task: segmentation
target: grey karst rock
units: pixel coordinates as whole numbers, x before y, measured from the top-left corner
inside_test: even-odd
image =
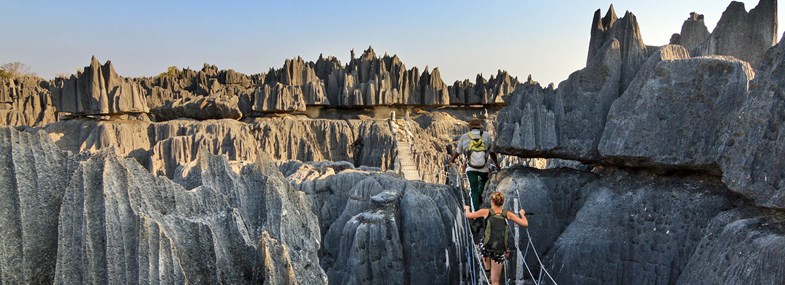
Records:
[[[42,284],[51,283],[54,277],[58,242],[58,222],[56,217],[59,213],[64,189],[68,183],[76,164],[68,154],[62,152],[49,140],[44,132],[31,130],[23,132],[9,127],[0,127],[0,198],[0,259],[0,284]]]
[[[152,113],[160,112],[166,110],[160,110],[167,108],[167,105],[171,106],[175,101],[193,100],[192,96],[193,97],[198,97],[193,95],[190,91],[183,89],[179,89],[175,91],[172,91],[168,89],[165,89],[159,86],[154,86],[147,89],[146,96],[147,103],[150,108]],[[142,81],[144,86],[145,81]]]
[[[785,283],[785,269],[782,265],[782,258],[785,254],[785,219],[781,212],[763,210],[752,208],[742,208],[721,213],[711,221],[703,237],[679,278],[677,284],[778,284]]]
[[[112,146],[118,154],[136,159],[154,173],[171,177],[177,167],[195,160],[201,150],[207,150],[211,153],[225,155],[231,161],[253,161],[259,152],[264,152],[277,160],[330,161],[350,161],[355,164],[389,169],[393,166],[395,141],[386,121],[350,119],[344,120],[312,119],[287,116],[279,118],[257,118],[252,121],[242,122],[230,119],[197,121],[191,120],[174,120],[157,123],[138,121],[101,121],[85,119],[62,121],[47,126],[46,130],[60,148],[74,152],[88,151],[92,152]]]
[[[264,284],[296,284],[297,281],[294,269],[291,265],[291,259],[289,255],[289,249],[284,245],[280,244],[277,240],[270,238],[270,236],[267,232],[263,232],[259,247],[262,256],[262,260],[265,270],[263,276]]]
[[[136,283],[177,282],[200,283],[204,282],[255,283],[262,279],[264,270],[274,270],[262,266],[258,244],[264,231],[283,245],[300,249],[289,253],[291,266],[300,272],[296,281],[305,284],[326,283],[324,272],[313,263],[319,246],[317,225],[304,196],[295,192],[278,176],[265,174],[263,162],[245,167],[240,175],[233,172],[223,158],[204,154],[190,173],[197,172],[203,184],[189,191],[165,179],[156,178],[135,162],[118,160],[114,155],[99,155],[82,162],[77,173],[81,179],[75,180],[67,188],[60,216],[60,240],[56,283],[91,282],[105,283],[124,282]],[[281,260],[274,265],[285,266],[287,260]]]
[[[514,199],[518,199],[518,207],[524,209],[528,215],[529,226],[535,247],[540,255],[550,252],[554,244],[559,237],[575,218],[576,213],[580,210],[584,202],[582,190],[587,184],[600,178],[592,173],[577,171],[570,169],[558,169],[538,170],[521,166],[515,166],[499,172],[492,180],[484,193],[483,204],[484,209],[490,207],[490,194],[495,191],[502,192],[505,196],[505,208],[509,211],[517,212],[518,208],[514,208]],[[517,258],[515,248],[519,248],[522,256],[527,247],[528,240],[525,230],[513,225],[511,232],[513,236],[517,234],[519,239],[510,238],[513,258]],[[539,271],[537,259],[530,251],[526,256],[526,260],[536,275]],[[517,259],[513,259],[508,266],[509,271],[507,275],[511,278],[518,275],[516,267]],[[526,271],[523,276],[529,278]]]
[[[626,12],[625,16],[617,20],[609,32],[610,38],[615,38],[619,40],[621,58],[622,62],[620,89],[619,93],[623,93],[634,78],[640,68],[655,48],[646,46],[643,42],[636,16],[630,12]]]
[[[677,44],[684,46],[687,50],[691,50],[695,48],[704,42],[710,35],[710,34],[704,22],[704,17],[703,15],[692,12],[687,20],[685,20],[681,28],[680,35],[680,40]]]
[[[420,81],[422,90],[421,92],[422,96],[421,103],[429,105],[449,105],[449,94],[447,85],[442,80],[438,68],[434,68],[432,72],[429,72],[426,66],[426,70],[422,73]]]
[[[562,232],[545,258],[545,265],[559,284],[665,284],[675,282],[683,271],[688,270],[687,263],[704,235],[704,231],[717,214],[732,207],[731,199],[723,194],[728,192],[717,179],[678,177],[660,177],[648,174],[621,173],[602,173],[600,178],[583,187],[581,191],[583,202],[569,226]],[[533,235],[538,233],[533,227]],[[758,255],[750,259],[762,258]],[[532,220],[539,218],[533,215]]]
[[[217,155],[224,155],[231,161],[253,161],[259,150],[258,143],[251,133],[251,126],[234,120],[225,119],[218,121],[205,121],[201,122],[182,120],[176,120],[154,125],[152,131],[154,135],[151,139],[150,160],[149,168],[151,172],[172,178],[178,166],[187,164],[197,159],[199,154],[203,151]]]
[[[760,0],[759,4],[747,13],[744,3],[732,1],[723,14],[715,28],[707,40],[695,48],[691,50],[692,56],[707,55],[727,55],[735,57],[755,65],[760,61],[764,53],[771,47],[777,43],[777,0]]]
[[[199,120],[220,119],[240,119],[243,115],[238,105],[238,97],[234,97],[222,95],[214,95],[210,96],[188,96],[184,98],[175,100],[170,103],[160,107],[153,108],[151,111],[157,121],[165,121],[180,118],[187,118]]]
[[[356,165],[362,165],[380,167],[384,170],[392,168],[394,158],[393,147],[395,142],[389,127],[386,121],[366,120],[331,120],[284,117],[283,118],[255,119],[253,126],[253,132],[259,142],[259,147],[277,160],[325,161],[349,161]]]
[[[357,169],[346,163],[313,163],[287,162],[279,165],[291,183],[308,195],[323,227],[322,265],[328,273],[331,284],[416,284],[426,280],[440,284],[455,284],[463,281],[460,268],[466,263],[462,239],[466,235],[461,219],[461,209],[454,193],[447,186],[406,181],[395,175]]]
[[[95,152],[108,148],[120,155],[135,159],[143,165],[149,164],[150,156],[149,151],[151,147],[148,131],[150,130],[151,122],[139,120],[113,121],[104,121],[86,118],[60,121],[46,125],[43,129],[48,133],[50,137],[59,148],[73,153],[88,152]]]
[[[44,81],[36,77],[26,76],[10,79],[0,78],[0,125],[23,126],[42,126],[58,120],[56,112],[51,94],[49,90],[49,82]]]
[[[621,62],[620,87],[619,93],[623,92],[635,76],[640,67],[654,50],[654,47],[650,47],[645,45],[642,38],[636,16],[628,11],[622,18],[617,18],[612,4],[608,10],[606,16],[600,18],[601,13],[599,9],[595,12],[591,30],[591,36],[589,46],[589,54],[587,58],[587,67],[591,65],[596,60],[604,61],[604,55],[598,54],[602,52],[603,47],[615,39],[619,42],[619,46]]]
[[[481,74],[478,74],[473,84],[467,79],[463,81],[456,81],[453,85],[449,87],[450,101],[450,105],[468,105],[483,104],[483,105],[504,103],[502,96],[512,93],[517,87],[520,84],[516,78],[511,77],[507,71],[498,70],[496,77],[492,76],[486,81]]]
[[[6,170],[0,173],[2,196],[15,199],[0,199],[0,207],[6,213],[0,221],[4,249],[0,255],[0,280],[4,283],[52,283],[63,284],[86,283],[258,283],[264,278],[265,272],[285,272],[289,266],[298,273],[294,280],[301,284],[326,284],[326,275],[316,262],[320,235],[316,218],[304,193],[294,190],[270,161],[260,157],[255,163],[245,165],[237,175],[224,158],[203,152],[199,160],[186,168],[190,191],[164,178],[155,177],[134,160],[124,160],[110,150],[73,157],[58,149],[45,133],[33,131],[23,132],[10,128],[0,130],[0,161]],[[285,254],[267,254],[260,251],[275,252],[267,247],[274,244],[281,248],[295,249]]]
[[[619,95],[622,66],[619,41],[613,39],[601,48],[586,68],[571,74],[569,78],[561,83],[557,90],[543,89],[533,81],[526,83],[510,96],[508,107],[499,112],[495,145],[497,152],[527,157],[561,158],[584,161],[598,161],[597,145],[605,125],[605,119],[612,103]]]
[[[782,158],[785,153],[785,142],[782,138],[785,131],[785,94],[781,91],[785,86],[785,45],[780,43],[764,55],[755,78],[750,84],[750,92],[736,112],[730,115],[733,119],[725,126],[718,151],[721,155],[719,162],[723,179],[730,189],[754,201],[756,205],[769,208],[785,209],[785,162]]]
[[[521,85],[510,97],[508,106],[499,111],[496,136],[494,148],[497,152],[522,155],[521,150],[547,150],[555,148],[558,142],[556,114],[561,108],[561,101],[552,88],[544,89],[537,82],[530,80]],[[547,157],[543,152],[534,155]]]
[[[136,82],[117,75],[110,61],[102,66],[94,56],[89,66],[85,67],[83,71],[79,72],[63,82],[62,88],[55,91],[53,95],[57,100],[57,111],[80,115],[107,115],[127,113],[148,113],[149,109],[145,97],[145,93],[140,84]]]
[[[272,69],[266,74],[265,82],[276,82],[290,86],[302,86],[310,82],[317,82],[320,80],[312,63],[306,63],[300,56],[295,59],[286,59],[283,66],[280,70]]]
[[[262,113],[287,112],[303,112],[306,108],[306,102],[302,90],[298,87],[278,83],[274,86],[266,85],[258,88],[253,94],[252,107],[252,111]]]
[[[155,77],[137,79],[146,91],[147,104],[155,115],[158,122],[180,118],[187,118],[201,120],[230,118],[237,119],[251,114],[251,99],[256,83],[264,83],[264,78],[259,75],[245,75],[232,70],[218,70],[216,66],[205,64],[202,70],[196,71],[189,69],[172,69]]]
[[[617,164],[629,166],[640,166],[704,170],[719,173],[718,162],[723,142],[720,137],[725,126],[736,119],[731,116],[748,95],[748,81],[754,78],[754,72],[748,63],[729,57],[718,56],[690,58],[686,49],[677,45],[669,45],[662,48],[649,59],[625,93],[614,102],[609,113],[599,146],[599,150],[604,159],[614,160]]]

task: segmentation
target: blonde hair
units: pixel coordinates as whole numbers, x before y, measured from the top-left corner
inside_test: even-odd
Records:
[[[503,206],[504,204],[504,200],[505,198],[503,193],[496,191],[492,193],[491,192],[490,198],[493,204],[497,206]]]

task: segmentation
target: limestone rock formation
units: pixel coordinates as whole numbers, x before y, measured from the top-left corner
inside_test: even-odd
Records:
[[[238,175],[232,170],[225,159],[205,153],[178,178],[188,189],[165,178],[156,177],[133,160],[124,160],[112,152],[104,151],[96,154],[73,157],[59,150],[45,134],[33,131],[22,132],[9,128],[1,128],[0,135],[1,160],[6,170],[0,173],[3,195],[0,205],[8,215],[3,215],[1,237],[5,248],[0,255],[0,282],[5,283],[222,283],[248,284],[278,279],[285,276],[266,276],[268,272],[285,272],[291,268],[296,271],[295,282],[302,284],[326,284],[326,275],[316,262],[320,236],[317,221],[303,192],[294,191],[276,167],[263,158],[244,166]],[[297,249],[281,254],[271,254],[271,247]]]
[[[145,94],[140,84],[134,81],[118,76],[111,63],[108,61],[102,66],[94,56],[90,64],[81,71],[67,79],[62,81],[54,95],[58,111],[81,115],[109,115],[127,113],[148,113],[149,109],[145,98]]]
[[[294,187],[302,190],[311,198],[313,208],[322,222],[323,231],[322,265],[327,272],[331,283],[344,284],[415,284],[427,280],[435,284],[455,284],[468,281],[460,273],[465,261],[465,228],[461,222],[461,207],[455,195],[447,186],[406,181],[394,175],[360,170],[343,164],[305,164],[293,162],[281,165]]]
[[[703,15],[692,12],[687,20],[685,20],[682,26],[680,34],[680,40],[677,44],[684,46],[687,50],[691,50],[697,47],[705,41],[707,40],[710,34],[704,22],[704,17]]]
[[[755,79],[750,84],[749,94],[731,116],[732,120],[726,126],[721,139],[719,164],[723,174],[723,180],[729,188],[753,200],[760,206],[772,208],[785,209],[785,165],[781,158],[785,153],[785,142],[782,138],[785,131],[785,94],[781,91],[785,86],[785,44],[781,42],[765,54]]]
[[[529,157],[557,157],[585,161],[598,160],[597,146],[605,124],[605,118],[612,103],[619,95],[622,66],[619,41],[614,39],[598,50],[598,57],[593,58],[590,65],[584,69],[574,73],[555,90],[542,88],[534,81],[527,82],[510,96],[508,107],[499,112],[496,145],[498,152]]]
[[[302,112],[306,110],[306,101],[301,89],[288,85],[283,85],[279,83],[273,86],[265,85],[254,91],[251,110],[255,112],[265,113],[284,112]]]
[[[742,208],[720,213],[710,222],[706,230],[707,234],[701,239],[696,249],[678,279],[678,284],[695,284],[699,283],[726,284],[742,283],[773,284],[785,283],[785,269],[782,265],[782,258],[785,254],[785,220],[782,213],[751,208]]]
[[[169,102],[165,105],[154,108],[151,111],[157,121],[166,121],[181,118],[189,118],[199,120],[222,119],[240,119],[243,115],[238,103],[239,97],[235,97],[222,94],[217,95],[203,96],[188,96]]]
[[[760,61],[764,53],[777,42],[777,0],[761,0],[755,8],[747,12],[744,3],[733,1],[726,9],[708,39],[690,52],[695,56],[702,55],[727,55],[735,57],[755,65]]]
[[[0,127],[0,198],[0,258],[0,282],[4,284],[51,284],[54,279],[58,244],[58,219],[64,190],[69,183],[71,175],[76,167],[76,162],[68,155],[51,143],[44,132],[23,132],[7,127]]]
[[[670,45],[662,48],[649,59],[625,93],[613,103],[599,146],[599,150],[604,159],[616,160],[620,164],[630,166],[654,166],[704,170],[718,172],[717,164],[723,142],[719,139],[725,126],[735,119],[731,116],[748,94],[748,81],[754,78],[754,72],[748,63],[729,57],[718,56],[690,58],[686,49],[677,45]]]
[[[247,122],[228,119],[199,121],[189,120],[175,120],[158,123],[133,120],[127,121],[111,121],[79,120],[61,121],[47,126],[46,130],[59,147],[76,153],[84,151],[94,152],[106,148],[112,148],[120,155],[135,158],[155,174],[172,177],[178,167],[196,160],[201,150],[217,155],[225,155],[229,161],[253,161],[259,153],[264,152],[276,160],[329,161],[349,161],[355,164],[389,169],[393,166],[395,142],[387,122],[374,120],[340,120],[312,119],[288,116],[279,118],[260,118]]]
[[[450,104],[455,105],[476,105],[480,104],[485,105],[504,103],[503,96],[507,95],[513,92],[519,84],[517,77],[513,78],[505,71],[499,70],[494,78],[493,74],[487,81],[480,73],[477,76],[473,84],[467,79],[463,81],[456,81],[453,85],[449,87],[450,100]]]
[[[672,283],[676,284],[753,282],[778,284],[785,276],[780,261],[785,255],[781,248],[785,235],[782,225],[785,219],[780,212],[762,209],[742,202],[714,176],[665,176],[638,171],[631,172],[608,168],[589,173],[566,169],[539,170],[518,167],[502,171],[493,181],[490,189],[506,193],[505,207],[512,211],[515,198],[527,212],[531,234],[535,246],[544,257],[545,266],[559,284],[645,284]],[[526,235],[522,234],[516,242],[518,250],[528,250]],[[510,264],[508,277],[515,281],[524,282],[516,277],[515,267]],[[529,250],[527,257],[528,265],[538,264]],[[540,268],[532,268],[536,277]],[[706,280],[706,274],[713,275]]]
[[[57,116],[54,105],[53,99],[49,89],[50,83],[35,77],[26,76],[21,78],[6,79],[4,78],[0,79],[0,125],[25,126],[42,126],[57,120]]]

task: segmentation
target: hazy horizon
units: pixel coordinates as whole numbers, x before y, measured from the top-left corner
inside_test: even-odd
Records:
[[[479,72],[487,78],[501,69],[522,80],[528,75],[544,84],[557,83],[585,65],[592,16],[597,8],[604,14],[612,2],[592,0],[568,4],[552,2],[536,3],[501,1],[479,4],[475,1],[439,2],[411,1],[368,3],[361,1],[328,2],[296,1],[281,3],[180,1],[160,3],[144,1],[132,3],[105,3],[90,1],[71,3],[43,1],[0,2],[0,22],[6,27],[7,39],[0,47],[0,63],[19,61],[29,65],[40,77],[51,78],[60,73],[70,74],[88,63],[93,54],[103,63],[111,59],[119,75],[129,77],[150,76],[163,72],[169,66],[199,68],[206,63],[248,74],[258,73],[281,67],[285,59],[301,56],[305,61],[315,61],[320,54],[336,56],[345,65],[353,48],[358,56],[371,45],[379,57],[385,53],[397,54],[408,68],[439,67],[443,80],[450,85],[456,80],[473,79]],[[646,45],[666,45],[672,34],[679,32],[682,24],[692,11],[704,14],[707,27],[711,32],[730,1],[702,0],[685,3],[675,0],[657,1],[612,1],[619,18],[628,10],[636,14]],[[743,1],[748,11],[758,5],[757,1]],[[779,26],[778,37],[783,34]]]

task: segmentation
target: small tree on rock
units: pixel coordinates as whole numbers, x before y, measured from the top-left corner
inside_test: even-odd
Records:
[[[11,63],[6,63],[0,66],[0,77],[7,78],[16,78],[28,76],[36,76],[36,74],[32,71],[31,67],[23,63],[19,62],[13,62]]]

